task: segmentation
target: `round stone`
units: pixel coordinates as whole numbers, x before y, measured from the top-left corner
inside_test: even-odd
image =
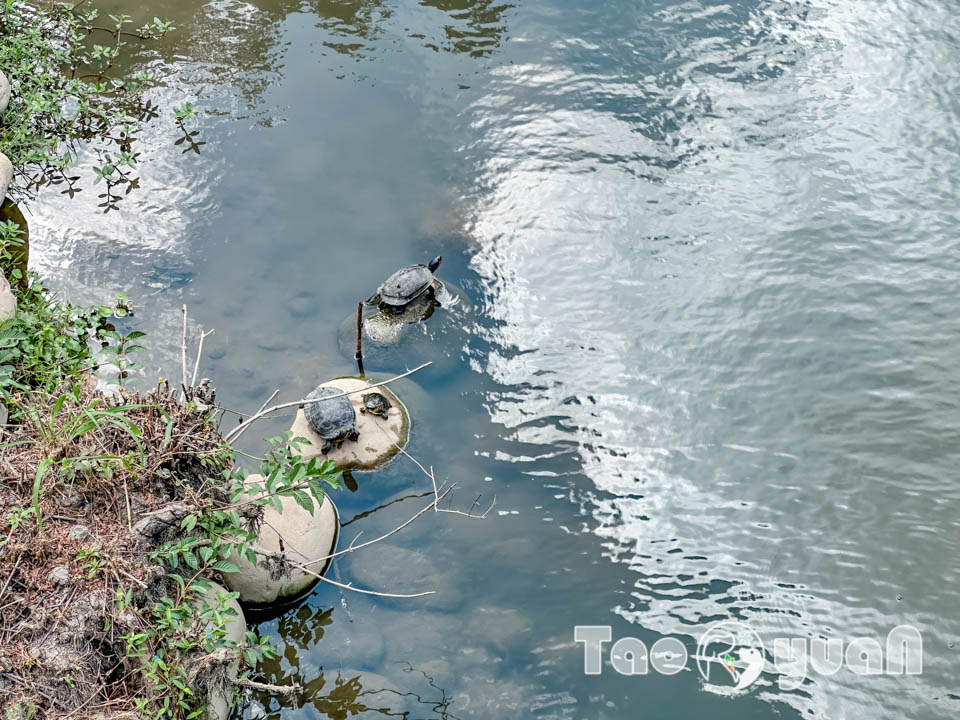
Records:
[[[357,441],[348,439],[336,445],[325,455],[322,451],[326,440],[313,430],[303,410],[299,410],[292,427],[293,437],[305,438],[308,442],[292,449],[294,453],[305,458],[320,457],[334,461],[339,468],[369,470],[380,466],[395,456],[408,440],[410,423],[408,412],[399,399],[384,386],[374,388],[366,379],[345,377],[325,383],[317,388],[329,388],[338,393],[350,392],[344,399],[351,405],[356,417]],[[370,392],[382,393],[392,405],[384,417],[360,411],[364,404],[362,396]]]
[[[6,155],[0,152],[0,203],[5,197],[13,178],[13,165]]]
[[[304,509],[291,497],[280,497],[283,512],[278,512],[269,505],[264,506],[264,516],[258,540],[250,546],[268,556],[259,555],[256,565],[234,553],[230,560],[239,567],[239,572],[222,574],[224,582],[230,589],[239,593],[242,602],[261,606],[291,601],[310,590],[319,581],[314,573],[322,575],[330,564],[330,559],[315,562],[335,552],[340,527],[337,509],[331,498],[327,495],[319,508],[311,494],[314,507],[313,514]],[[289,562],[308,567],[311,573],[278,561],[272,556],[282,553]],[[263,478],[259,475],[249,475],[247,483],[263,483]]]
[[[16,315],[17,307],[17,301],[9,283],[4,274],[0,271],[0,321],[9,319]]]
[[[207,717],[211,720],[228,720],[231,715],[231,700],[233,696],[233,688],[231,683],[223,687],[210,687],[209,691]],[[241,645],[245,640],[246,632],[246,622],[241,608],[236,599],[230,598],[225,601],[226,606],[233,610],[234,614],[223,614],[223,629],[226,639]],[[219,607],[218,596],[225,596],[228,592],[224,587],[211,581],[209,590],[194,601],[194,605],[200,613],[205,609]],[[240,661],[236,660],[230,666],[230,672],[231,680],[236,678]],[[205,632],[212,632],[214,628],[212,622],[205,627]]]

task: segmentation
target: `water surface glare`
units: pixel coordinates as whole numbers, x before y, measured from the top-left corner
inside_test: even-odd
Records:
[[[270,681],[306,684],[304,702],[264,700],[269,718],[376,716],[483,718],[952,718],[960,715],[960,514],[960,358],[955,344],[959,331],[960,21],[952,5],[909,0],[774,2],[399,0],[216,1],[164,0],[150,12],[172,18],[180,30],[136,58],[164,78],[160,103],[194,100],[203,110],[199,157],[172,146],[169,118],[144,130],[143,190],[106,217],[95,213],[95,191],[69,202],[52,191],[35,203],[31,220],[32,263],[66,293],[82,301],[125,289],[142,307],[137,321],[155,340],[146,382],[177,367],[179,306],[188,303],[195,326],[213,327],[204,368],[226,406],[250,413],[277,387],[286,401],[355,366],[338,337],[347,318],[394,268],[443,254],[439,275],[463,299],[454,312],[440,310],[394,354],[379,351],[366,367],[380,378],[430,358],[437,364],[396,387],[414,416],[410,452],[457,486],[453,507],[498,505],[484,522],[448,515],[426,518],[376,551],[343,557],[333,567],[336,580],[393,592],[439,591],[425,600],[374,599],[322,587],[303,606],[258,628],[277,637],[283,657],[261,669]],[[909,677],[810,674],[798,690],[781,690],[771,665],[749,692],[732,697],[704,684],[692,663],[677,676],[585,676],[574,625],[613,625],[613,637],[680,638],[692,650],[708,624],[723,620],[745,621],[771,645],[774,637],[884,638],[895,625],[912,624],[924,635],[923,674]],[[418,469],[402,458],[336,499],[345,518],[428,487]],[[408,499],[355,521],[342,535],[372,537],[401,523],[423,499]],[[288,428],[290,417],[263,425],[262,437]]]

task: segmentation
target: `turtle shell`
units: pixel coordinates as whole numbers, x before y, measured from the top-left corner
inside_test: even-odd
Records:
[[[304,405],[304,414],[312,430],[324,439],[335,441],[344,437],[356,429],[356,414],[348,397],[342,395],[342,391],[332,387],[319,386],[305,397],[309,400],[330,396],[341,395],[330,399]]]
[[[390,401],[384,395],[374,392],[362,395],[365,409],[373,414],[384,415],[393,407]]]
[[[379,291],[381,302],[388,305],[401,306],[411,302],[425,292],[430,286],[434,279],[434,275],[426,265],[418,264],[403,268],[395,272],[380,286]]]

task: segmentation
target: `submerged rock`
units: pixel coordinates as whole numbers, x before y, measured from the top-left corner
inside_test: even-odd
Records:
[[[364,379],[347,377],[333,380],[320,386],[338,392],[352,392],[343,400],[348,400],[355,414],[357,441],[348,439],[338,444],[328,445],[326,438],[315,432],[304,411],[299,410],[291,429],[294,437],[304,438],[309,442],[292,451],[296,454],[309,458],[320,456],[335,461],[340,469],[372,469],[381,465],[396,455],[407,442],[409,431],[409,415],[398,398],[383,387],[374,388]],[[383,416],[361,411],[364,406],[363,395],[374,391],[383,394],[391,406]]]
[[[417,598],[417,608],[448,611],[456,610],[463,604],[463,595],[458,577],[454,570],[441,564],[435,557],[423,550],[416,550],[384,543],[380,543],[363,551],[349,554],[349,573],[357,586],[368,589],[410,594],[432,590],[434,594]]]
[[[366,306],[363,311],[362,349],[364,365],[369,369],[394,369],[400,359],[408,368],[431,360],[431,376],[450,374],[461,367],[460,355],[468,340],[471,326],[470,307],[465,295],[452,285],[436,280],[432,297],[424,295],[409,304],[399,313],[382,311],[376,307]],[[338,345],[342,354],[351,359],[355,357],[357,334],[355,311],[342,320],[338,332]]]
[[[335,551],[339,532],[339,517],[334,502],[327,496],[319,509],[311,495],[315,509],[312,515],[291,497],[281,497],[282,514],[268,505],[264,507],[263,520],[258,541],[251,546],[270,555],[259,557],[256,565],[234,554],[231,559],[239,568],[239,572],[223,574],[225,585],[239,593],[243,602],[258,605],[266,605],[293,600],[310,590],[318,581],[315,575],[294,567],[289,562],[307,566],[315,573],[323,575],[329,565],[329,560],[313,564],[311,562],[327,556]],[[247,483],[263,483],[263,478],[259,475],[250,475]],[[283,555],[286,562],[276,555]]]

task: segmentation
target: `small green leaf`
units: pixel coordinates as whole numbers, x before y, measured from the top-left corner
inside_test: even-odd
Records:
[[[305,491],[298,489],[293,489],[291,492],[294,499],[301,508],[313,515],[314,511],[314,504],[310,497]]]

